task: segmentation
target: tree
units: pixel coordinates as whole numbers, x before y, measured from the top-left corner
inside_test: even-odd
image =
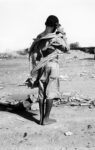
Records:
[[[71,43],[70,45],[70,49],[75,49],[79,47],[79,42],[74,42],[76,43]]]

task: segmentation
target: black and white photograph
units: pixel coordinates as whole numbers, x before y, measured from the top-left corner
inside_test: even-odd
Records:
[[[95,11],[95,0],[0,0],[0,150],[95,150],[95,17],[94,19]]]

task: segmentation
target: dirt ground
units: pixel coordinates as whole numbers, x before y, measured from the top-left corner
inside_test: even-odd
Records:
[[[32,110],[29,112],[24,112],[16,113],[9,110],[4,109],[0,108],[0,150],[58,150],[95,150],[95,108],[86,106],[72,106],[63,104],[65,105],[58,105],[57,107],[53,106],[50,117],[56,119],[56,121],[54,124],[43,126],[38,125],[39,117],[39,110]],[[90,99],[95,99],[95,63],[94,56],[90,54],[85,53],[78,51],[71,51],[70,54],[65,54],[60,57],[61,61],[60,62],[61,69],[60,70],[60,78],[61,76],[60,85],[60,93],[71,94],[76,93]],[[33,93],[31,94],[37,95],[37,90],[32,90],[26,86],[22,86],[24,82],[27,78],[29,74],[29,68],[28,57],[23,58],[5,59],[0,59],[0,102],[6,103],[9,101],[20,101],[27,98],[27,95]]]

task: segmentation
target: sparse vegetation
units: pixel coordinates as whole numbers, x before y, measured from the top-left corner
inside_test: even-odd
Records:
[[[22,57],[26,56],[28,53],[28,47],[27,49],[15,51],[10,52],[0,53],[0,59],[10,59]]]

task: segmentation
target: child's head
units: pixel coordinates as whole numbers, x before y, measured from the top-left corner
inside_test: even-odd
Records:
[[[55,31],[59,25],[59,20],[56,16],[52,15],[48,16],[48,18],[46,20],[45,25],[49,27],[53,28],[53,32],[55,32]]]

